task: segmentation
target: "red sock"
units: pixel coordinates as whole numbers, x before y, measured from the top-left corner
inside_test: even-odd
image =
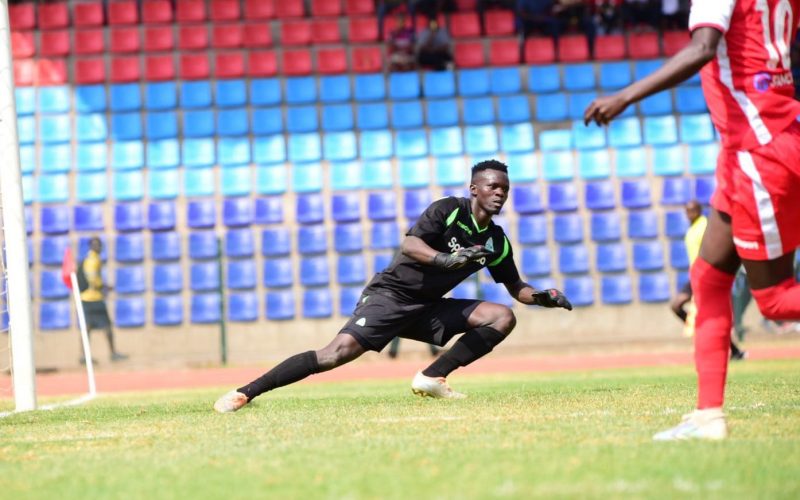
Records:
[[[757,290],[752,290],[752,293],[758,305],[760,310],[765,317],[772,320],[800,320],[800,284],[797,283],[794,278],[790,278],[774,286]]]
[[[731,339],[730,335],[732,323],[732,308],[731,293],[735,275],[725,273],[715,268],[703,259],[698,257],[693,264],[690,272],[692,288],[697,309],[695,325],[695,363],[698,376],[698,409],[722,407],[723,402],[729,352]]]

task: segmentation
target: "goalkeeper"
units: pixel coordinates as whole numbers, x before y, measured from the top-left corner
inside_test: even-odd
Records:
[[[454,287],[485,266],[496,282],[503,283],[512,297],[523,304],[572,309],[570,302],[560,291],[553,289],[538,291],[520,279],[509,241],[502,228],[492,223],[492,217],[500,212],[508,197],[509,185],[506,165],[496,160],[487,160],[474,165],[469,189],[471,198],[446,197],[431,204],[408,232],[397,255],[383,272],[376,274],[364,290],[352,316],[333,340],[321,350],[304,352],[290,357],[254,381],[222,396],[213,406],[217,412],[234,412],[260,394],[298,381],[316,373],[327,371],[353,360],[369,350],[380,351],[397,336],[442,346],[458,334],[464,333],[450,349],[413,378],[412,387],[413,394],[438,398],[461,398],[465,396],[452,390],[445,378],[457,368],[470,364],[493,350],[515,327],[516,319],[511,309],[502,305],[478,300],[443,298]]]

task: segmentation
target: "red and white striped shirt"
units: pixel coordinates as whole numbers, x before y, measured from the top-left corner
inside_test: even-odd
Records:
[[[800,19],[800,0],[693,0],[689,20],[689,31],[703,27],[712,27],[723,32],[715,58],[701,70],[703,91],[714,123],[720,133],[724,147],[739,150],[751,150],[768,143],[800,116],[800,103],[794,99],[794,84],[791,71],[790,50]]]

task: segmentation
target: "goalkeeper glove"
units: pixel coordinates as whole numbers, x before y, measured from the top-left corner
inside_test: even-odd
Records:
[[[565,295],[560,291],[556,289],[547,289],[545,290],[537,291],[533,293],[533,297],[535,304],[543,307],[550,308],[560,307],[571,311],[573,307]]]
[[[459,269],[468,263],[477,261],[491,254],[485,247],[478,245],[467,248],[463,248],[453,253],[446,253],[442,252],[437,254],[434,258],[432,264],[446,270],[454,270]]]

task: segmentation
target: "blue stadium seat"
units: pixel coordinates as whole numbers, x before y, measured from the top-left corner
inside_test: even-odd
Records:
[[[559,269],[561,273],[568,274],[581,274],[589,272],[589,254],[586,245],[576,244],[578,245],[567,245],[559,247]]]
[[[426,100],[427,124],[432,127],[449,127],[458,125],[459,121],[459,114],[457,101],[454,99],[441,99],[437,100]]]
[[[397,217],[397,213],[396,204],[397,206],[396,194],[391,191],[387,191],[383,192],[373,192],[368,194],[368,207],[367,214],[370,220],[383,220],[394,219]]]
[[[677,112],[682,114],[699,113],[707,112],[707,107],[701,86],[690,85],[692,86],[683,86],[676,88],[676,108]]]
[[[296,219],[299,224],[308,224],[321,223],[324,219],[324,201],[322,195],[313,193],[315,194],[302,194],[297,196],[296,201]]]
[[[615,171],[617,178],[644,177],[647,173],[647,165],[648,165],[646,153],[644,147],[624,147],[616,150],[616,160]]]
[[[716,188],[716,182],[715,177],[711,176],[706,177],[695,177],[695,199],[702,204],[706,205],[710,203],[710,200]]]
[[[53,205],[49,206],[42,206],[40,214],[40,227],[42,232],[46,234],[58,234],[67,233],[70,228],[70,213],[69,208],[65,205]]]
[[[420,81],[417,72],[407,72],[405,73],[390,73],[388,78],[389,90],[389,100],[395,100],[413,99],[420,97]]]
[[[221,108],[226,108],[242,106],[246,106],[248,101],[247,90],[247,86],[245,81],[241,79],[236,79],[232,80],[216,80],[216,105]]]
[[[373,257],[373,273],[378,273],[383,271],[389,266],[393,259],[393,254],[389,253],[375,253]]]
[[[318,116],[316,106],[310,105],[305,105],[301,106],[288,106],[286,114],[286,123],[287,131],[291,133],[314,132],[318,130],[319,126]]]
[[[391,157],[393,153],[392,144],[393,144],[392,135],[389,130],[370,130],[361,133],[360,142],[360,158],[367,160],[385,159]]]
[[[489,70],[481,68],[479,69],[463,69],[458,72],[458,88],[459,94],[463,97],[480,96],[488,94],[491,88],[490,81],[490,75]]]
[[[554,217],[553,224],[553,240],[560,244],[578,243],[583,241],[583,218],[578,214],[559,214]]]
[[[619,214],[613,211],[601,212],[592,213],[591,218],[591,239],[596,242],[613,241],[618,241],[621,237],[621,224]]]
[[[597,98],[597,93],[594,91],[587,91],[583,92],[573,92],[568,94],[568,118],[574,120],[582,120],[585,110],[589,105],[593,101]],[[626,111],[619,116],[624,117],[630,114]]]
[[[191,306],[191,322],[195,324],[208,324],[219,323],[221,320],[221,296],[217,293],[201,293],[192,295]]]
[[[652,95],[642,100],[639,104],[639,108],[642,115],[647,116],[651,116],[664,115],[672,113],[672,102],[671,91],[665,90]]]
[[[93,113],[91,114],[80,114],[76,116],[76,126],[75,124],[76,137],[79,142],[86,142],[105,141],[108,137],[108,128],[105,115],[100,113]]]
[[[212,166],[216,164],[216,149],[213,139],[184,139],[182,142],[182,151],[181,156],[184,166],[189,167],[195,167]]]
[[[621,62],[605,62],[600,64],[599,87],[604,90],[615,90],[623,88],[632,83],[630,61],[623,61]]]
[[[581,64],[567,64],[563,66],[564,76],[564,88],[569,91],[577,91],[594,89],[596,86],[596,82],[594,68],[594,64],[590,63],[583,63]]]
[[[211,85],[209,81],[183,81],[180,93],[180,107],[193,109],[198,108],[208,108],[212,106],[213,102]]]
[[[521,73],[519,67],[509,67],[507,68],[497,67],[491,69],[489,88],[491,93],[495,95],[501,95],[516,94],[522,91]]]
[[[238,229],[231,229],[225,233],[224,252],[227,257],[241,258],[246,257],[253,257],[255,253],[255,241],[253,231],[248,228],[242,228]]]
[[[185,110],[183,113],[183,119],[182,128],[184,137],[196,138],[211,137],[215,135],[216,129],[216,122],[213,110]]]
[[[719,144],[715,142],[704,144],[691,144],[688,148],[688,157],[689,173],[696,175],[711,174],[715,172],[717,159],[719,151]]]
[[[177,92],[177,87],[175,82],[152,82],[145,84],[145,107],[149,110],[166,110],[175,109],[178,103]]]
[[[423,114],[422,105],[419,100],[414,100],[410,101],[402,101],[391,103],[391,124],[394,129],[414,128],[423,126]]]
[[[453,156],[463,154],[463,144],[461,130],[459,127],[446,127],[444,128],[437,128],[431,129],[430,147],[431,153],[434,157]]]
[[[192,291],[196,292],[209,291],[213,291],[220,288],[220,272],[219,263],[215,261],[209,261],[207,262],[196,262],[191,264],[190,279],[190,286]]]
[[[566,120],[568,116],[568,107],[566,94],[562,93],[555,93],[553,94],[545,94],[536,96],[536,120],[544,122],[553,122]]]
[[[105,112],[107,109],[107,95],[105,85],[79,85],[73,87],[75,94],[75,110],[79,113],[86,113]],[[18,114],[24,114],[19,112],[19,104],[18,107]]]
[[[518,217],[517,226],[517,239],[519,243],[527,245],[532,244],[541,244],[546,243],[548,232],[548,224],[545,215],[527,215]]]
[[[303,76],[301,77],[289,77],[285,79],[285,101],[289,104],[300,104],[313,103],[317,98],[317,85],[316,78],[311,76]]]
[[[626,248],[623,243],[616,242],[612,243],[606,243],[598,244],[596,255],[596,266],[597,270],[604,273],[611,272],[619,272],[627,270],[628,264],[628,260]]]
[[[37,162],[36,155],[36,147],[32,144],[23,145],[22,143],[19,147],[20,165],[20,170],[23,175],[32,175],[36,169]]]
[[[116,170],[137,170],[144,167],[144,144],[138,140],[133,140],[129,141],[122,141],[112,142],[111,149],[111,165]]]
[[[162,293],[175,293],[183,291],[183,270],[180,263],[172,263],[168,264],[158,264],[153,267],[153,288],[155,292]]]
[[[357,161],[331,161],[329,167],[329,177],[330,187],[333,191],[354,190],[363,188],[363,173],[362,164]]]
[[[670,283],[669,276],[665,273],[646,273],[639,276],[639,297],[642,302],[651,303],[665,302],[669,300],[671,295],[670,288]]]
[[[632,117],[630,118],[622,118],[611,122],[609,126],[608,138],[610,147],[620,147],[639,146],[642,142],[642,137],[641,126],[638,118]]]
[[[320,256],[312,256],[302,259],[300,263],[300,281],[303,286],[325,286],[329,284],[330,276],[327,256],[324,255]]]
[[[558,65],[543,65],[541,66],[533,66],[529,69],[528,78],[528,89],[534,93],[545,93],[554,92],[560,89],[560,73]]]
[[[250,131],[249,116],[246,108],[234,108],[230,109],[220,109],[217,114],[217,127],[218,135],[234,137],[247,135]]]
[[[217,183],[214,173],[214,169],[209,167],[200,168],[186,169],[184,173],[183,186],[183,195],[189,198],[204,197],[214,196]],[[149,173],[152,175],[155,171]]]
[[[670,264],[673,269],[684,270],[688,270],[690,266],[687,250],[684,241],[681,239],[677,239],[669,241],[669,245],[670,253],[669,251]]]
[[[626,208],[646,208],[651,206],[650,184],[649,180],[642,179],[640,180],[630,180],[622,182],[621,191],[622,205]]]
[[[370,248],[374,250],[379,249],[394,249],[400,247],[400,236],[401,232],[396,221],[388,221],[386,222],[373,222],[370,234]]]
[[[295,318],[295,306],[294,295],[292,290],[286,291],[274,291],[266,293],[266,318],[269,320],[287,320]]]
[[[654,60],[644,60],[634,61],[634,79],[639,80],[649,75],[654,72],[662,66],[664,61],[661,59]]]
[[[189,233],[189,257],[192,259],[216,259],[219,255],[219,244],[218,239],[214,231],[209,230],[205,231],[197,231]]]
[[[253,289],[256,287],[256,280],[257,274],[255,261],[250,259],[233,259],[227,261],[226,284],[227,288],[236,290]]]
[[[352,314],[361,297],[362,287],[358,286],[354,287],[340,287],[339,302],[339,314],[342,316],[348,316]]]
[[[60,115],[44,115],[39,118],[39,132],[37,137],[39,141],[46,144],[68,142],[72,139],[72,133],[70,116],[65,113]],[[29,133],[20,131],[20,143],[24,143],[33,142],[32,138],[28,140]],[[24,117],[19,119],[20,122],[29,120]]]
[[[150,203],[148,211],[148,228],[152,231],[174,230],[176,225],[176,211],[175,204],[171,202],[158,202],[154,203]]]
[[[346,102],[351,100],[351,84],[349,75],[329,75],[327,76],[321,76],[319,80],[319,100],[324,103]]]
[[[410,221],[415,221],[427,208],[433,201],[430,190],[426,189],[419,189],[415,190],[408,190],[404,192],[404,216]]]
[[[19,116],[30,115],[34,114],[37,106],[36,101],[36,87],[17,87],[14,91],[14,97],[17,115]],[[76,101],[78,100],[77,97],[80,92],[85,87],[76,87]],[[89,111],[81,111],[85,113]]]
[[[400,186],[404,188],[417,188],[429,186],[431,179],[429,162],[427,158],[415,158],[413,159],[403,159],[398,162],[398,170]]]
[[[344,285],[363,284],[367,278],[366,264],[363,254],[358,253],[354,254],[339,255],[337,263],[337,284]]]
[[[564,278],[564,285],[563,292],[569,299],[572,305],[576,307],[582,307],[591,306],[594,302],[594,279],[590,276],[570,276]]]
[[[238,292],[228,294],[228,319],[233,322],[251,322],[256,321],[259,317],[259,301],[256,292]]]
[[[38,88],[38,111],[41,113],[62,113],[71,111],[71,94],[70,87],[62,84],[57,86],[42,86]]]
[[[505,125],[500,128],[500,149],[506,153],[528,153],[534,151],[534,135],[532,123],[519,123],[512,125]],[[510,167],[515,163],[509,159]],[[511,170],[509,174],[511,177]]]
[[[665,212],[665,228],[664,232],[667,237],[672,238],[678,238],[682,239],[688,229],[689,224],[683,211]]]
[[[615,189],[614,184],[610,181],[596,181],[585,183],[585,206],[591,210],[602,210],[615,208]]]
[[[389,123],[389,118],[388,107],[384,102],[377,103],[366,103],[357,105],[356,114],[358,128],[362,130],[381,130],[387,128]]]
[[[632,286],[630,276],[626,275],[608,275],[601,278],[601,296],[603,304],[612,305],[620,305],[632,303],[633,297]]]
[[[40,297],[44,299],[55,299],[68,298],[70,295],[70,289],[68,289],[62,278],[62,273],[60,269],[54,270],[42,269],[40,273],[40,279],[39,283]]]
[[[115,279],[114,283],[116,292],[120,294],[137,294],[144,293],[146,288],[144,266],[120,266],[116,268]]]
[[[393,173],[392,162],[388,160],[362,161],[363,169],[363,187],[366,189],[387,189],[393,187]]]
[[[531,117],[530,112],[530,104],[526,95],[509,95],[498,98],[498,121],[505,124],[516,123],[523,123],[530,122]]]
[[[334,250],[339,253],[360,252],[363,248],[364,229],[360,223],[336,224],[334,231]]]
[[[468,281],[464,281],[457,285],[452,291],[452,298],[457,299],[466,299],[473,300],[478,298],[478,283],[472,279]]]
[[[547,181],[564,181],[573,179],[575,170],[575,159],[572,151],[552,151],[542,153],[542,176]]]
[[[64,236],[42,237],[40,246],[39,259],[41,264],[50,265],[61,265],[63,260],[64,252],[67,248],[71,246],[68,236]]]
[[[144,241],[142,233],[122,233],[115,236],[115,258],[117,262],[124,263],[142,262],[144,258]]]
[[[465,158],[460,156],[450,157],[437,158],[435,168],[435,174],[436,184],[440,186],[464,186],[467,182],[469,178],[469,166],[466,162]]]
[[[663,146],[657,146],[653,147],[653,174],[660,176],[669,176],[682,175],[685,170],[685,162],[683,146],[678,144]]]
[[[257,136],[262,136],[266,135],[279,134],[284,131],[283,116],[280,108],[275,107],[269,108],[257,108],[252,110],[252,126],[253,134]]]
[[[88,205],[74,205],[74,229],[78,231],[104,231],[104,224],[103,215],[105,207],[101,204],[92,204]]]
[[[110,109],[113,112],[128,111],[136,111],[141,109],[142,105],[142,100],[141,85],[138,83],[114,84],[110,85]]]
[[[226,227],[237,227],[248,226],[252,224],[254,219],[254,212],[252,200],[248,198],[226,198],[223,203],[223,222]]]
[[[556,212],[569,211],[575,211],[578,207],[577,187],[572,183],[553,183],[548,185],[548,205],[549,209]]]
[[[644,138],[646,144],[655,145],[662,145],[673,144],[678,141],[677,127],[675,118],[672,114],[668,116],[648,117],[644,118]]]
[[[303,317],[308,318],[326,318],[332,316],[333,312],[333,301],[331,292],[329,288],[314,288],[303,291]]]
[[[40,175],[36,177],[36,201],[43,203],[61,203],[66,202],[69,198],[69,183],[67,174],[54,174],[50,175]],[[23,184],[23,194],[25,191],[25,187]],[[26,180],[23,177],[23,182]]]
[[[181,253],[181,240],[180,235],[176,232],[160,232],[152,234],[151,247],[151,258],[157,261],[168,261],[180,259]]]
[[[664,260],[663,249],[660,241],[648,241],[646,242],[636,242],[633,246],[633,260],[634,268],[638,271],[651,271],[664,269]]]
[[[521,259],[521,269],[524,275],[529,277],[536,276],[548,276],[551,272],[551,256],[549,247],[543,245],[539,246],[535,246],[523,247]]]
[[[214,200],[208,199],[206,200],[194,200],[188,202],[187,213],[187,225],[191,228],[207,228],[214,227],[216,223],[216,205]]]
[[[276,78],[264,78],[260,79],[254,79],[250,80],[250,103],[254,106],[270,106],[279,105],[282,101],[281,79]]]
[[[256,167],[256,192],[262,195],[280,195],[286,192],[288,188],[288,180],[287,167],[282,164],[274,164],[272,165],[264,165]]]
[[[264,260],[263,269],[263,286],[271,288],[275,288],[291,286],[293,282],[293,269],[291,259],[287,258],[269,259]]]
[[[183,301],[181,295],[166,295],[164,296],[155,296],[153,303],[153,323],[159,326],[176,326],[183,323]]]
[[[657,214],[651,210],[637,210],[628,212],[628,237],[632,239],[652,239],[658,237],[658,225]]]
[[[585,126],[581,120],[576,122],[573,122],[572,133],[574,139],[575,147],[580,150],[597,149],[606,147],[606,140],[605,129],[594,125]]]
[[[176,168],[180,165],[180,146],[177,139],[166,139],[164,140],[152,140],[148,142],[146,155],[147,161],[147,166],[151,169]]]
[[[713,142],[715,138],[715,134],[713,125],[709,114],[705,114],[684,115],[680,117],[680,140],[685,143],[693,144]]]
[[[539,187],[535,184],[513,186],[511,195],[513,203],[513,207],[516,212],[520,214],[535,214],[543,212],[544,208]]]
[[[39,171],[46,174],[55,173],[68,173],[72,168],[72,153],[70,144],[66,143],[64,144],[44,144],[40,146],[39,157]]]
[[[465,125],[482,125],[494,123],[495,117],[493,99],[489,97],[479,97],[475,98],[464,98],[462,101],[463,121]]]
[[[249,196],[252,192],[252,170],[247,166],[239,166],[235,167],[221,168],[220,188],[223,195],[227,197],[242,197]]]
[[[144,297],[125,297],[115,299],[115,305],[114,322],[115,326],[122,328],[135,328],[144,326],[146,321],[145,302]]]
[[[327,252],[327,231],[324,225],[320,224],[318,225],[308,225],[299,227],[297,234],[297,248],[300,253],[304,255],[323,253]]]
[[[32,116],[20,116],[17,120],[17,126],[18,140],[20,144],[33,144],[37,139],[36,119]]]
[[[342,131],[348,131],[353,130],[355,122],[351,104],[329,104],[322,107],[322,130],[327,132]],[[383,127],[387,126],[383,123]]]
[[[553,129],[540,132],[539,137],[540,149],[543,151],[560,151],[573,149],[573,139],[571,130],[567,129]]]
[[[255,201],[255,223],[260,224],[264,224],[283,223],[283,208],[284,202],[282,196],[268,196],[266,197],[258,197]]]
[[[39,306],[39,328],[43,330],[58,330],[70,328],[71,322],[71,312],[72,306],[70,301],[64,300],[62,301],[42,301]]]
[[[356,192],[348,193],[336,194],[332,196],[331,205],[331,209],[332,217],[335,222],[350,222],[360,220],[361,209],[360,194]]]
[[[401,160],[405,159],[427,157],[428,153],[427,135],[424,129],[413,129],[409,130],[400,130],[396,132],[395,141],[395,156]]]
[[[114,213],[115,229],[118,231],[141,231],[144,227],[144,205],[137,203],[123,203],[115,205]]]
[[[663,181],[661,203],[663,205],[685,205],[692,197],[692,188],[690,179],[683,177],[665,177]]]
[[[513,307],[514,302],[505,287],[499,283],[487,282],[489,283],[481,283],[480,287],[480,291],[482,299],[483,300],[507,306],[508,307]]]
[[[141,113],[137,112],[128,112],[124,113],[111,113],[111,139],[117,141],[122,141],[137,140],[143,138],[143,129]]]

